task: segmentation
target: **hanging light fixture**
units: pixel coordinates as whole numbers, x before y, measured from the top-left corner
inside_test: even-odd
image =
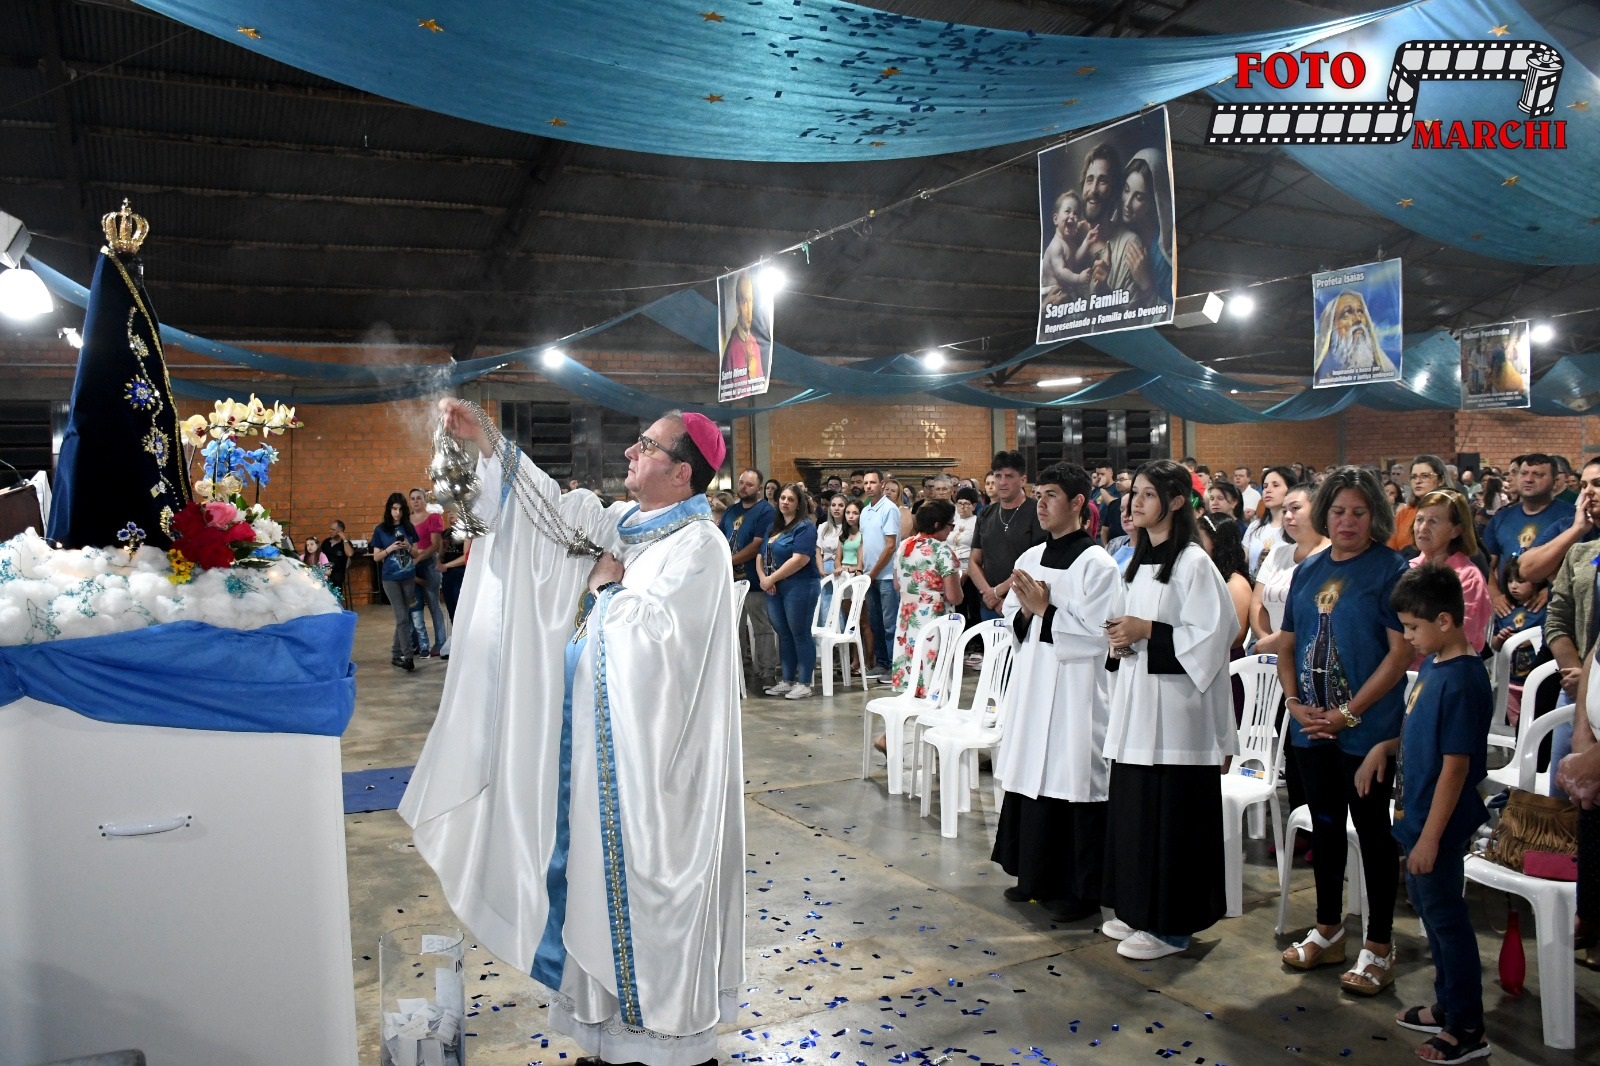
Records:
[[[921,358],[925,368],[930,371],[937,372],[945,366],[947,360],[942,350],[932,349],[923,353]]]
[[[31,269],[16,267],[0,272],[0,313],[15,320],[29,320],[53,312],[53,302],[42,280]]]
[[[543,351],[540,358],[542,366],[547,369],[556,369],[562,365],[566,357],[564,352],[558,347],[550,347]]]
[[[1554,338],[1555,332],[1552,326],[1547,323],[1538,323],[1533,326],[1530,332],[1530,337],[1533,343],[1542,344],[1548,343]]]

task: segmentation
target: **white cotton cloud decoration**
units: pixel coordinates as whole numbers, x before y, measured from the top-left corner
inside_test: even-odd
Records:
[[[31,530],[0,544],[0,646],[108,635],[181,620],[197,621],[223,628],[247,630],[306,616],[338,612],[343,608],[319,574],[286,556],[266,567],[198,570],[190,583],[174,586],[165,552],[144,546],[131,556],[124,550],[91,548],[58,551]]]

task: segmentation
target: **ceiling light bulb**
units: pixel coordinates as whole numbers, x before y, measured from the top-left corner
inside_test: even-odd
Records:
[[[937,349],[933,349],[924,353],[922,357],[922,361],[925,367],[931,371],[937,371],[943,368],[946,363],[946,358],[943,352]]]
[[[566,358],[564,353],[559,347],[552,347],[544,350],[541,355],[541,363],[545,369],[557,369],[564,363]]]
[[[757,277],[757,282],[764,295],[773,296],[782,291],[787,286],[787,276],[783,270],[774,266],[763,267]]]
[[[1543,344],[1550,342],[1553,338],[1555,334],[1554,328],[1547,323],[1538,323],[1532,327],[1530,334],[1531,339],[1534,343]]]
[[[1239,294],[1230,297],[1227,303],[1227,310],[1232,317],[1241,318],[1250,316],[1255,308],[1255,299],[1247,294]]]
[[[0,313],[14,319],[23,320],[35,318],[53,312],[53,304],[48,291],[39,276],[28,268],[13,268],[0,273]]]

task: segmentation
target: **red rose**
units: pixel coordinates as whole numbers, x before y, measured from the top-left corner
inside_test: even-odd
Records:
[[[225,531],[224,537],[228,542],[245,541],[253,541],[256,535],[254,529],[249,523],[240,522]]]

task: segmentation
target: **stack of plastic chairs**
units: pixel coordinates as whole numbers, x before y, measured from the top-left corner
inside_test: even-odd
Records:
[[[926,818],[931,812],[932,784],[928,774],[938,776],[941,837],[956,838],[959,814],[971,810],[971,791],[979,786],[979,752],[995,752],[1003,739],[1010,706],[1011,681],[1015,645],[1002,619],[978,624],[967,631],[958,659],[956,685],[959,692],[961,665],[969,642],[983,640],[983,661],[972,701],[963,705],[959,699],[935,715],[919,716],[914,727],[916,736],[913,788],[921,793],[921,814]],[[995,807],[1001,803],[999,782],[995,783]],[[936,717],[936,724],[929,724],[929,717]]]
[[[903,693],[869,700],[863,713],[862,779],[870,778],[873,749],[873,716],[884,720],[888,770],[887,777],[889,795],[903,794],[905,725],[920,714],[945,707],[956,698],[955,672],[964,620],[958,615],[942,617],[919,628],[912,649],[912,671]],[[921,687],[927,695],[920,698],[913,694]]]

